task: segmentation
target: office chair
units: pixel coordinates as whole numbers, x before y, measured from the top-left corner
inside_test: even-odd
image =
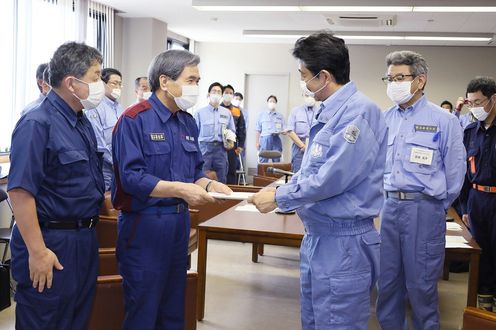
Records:
[[[241,183],[241,182],[246,186],[247,184],[246,179],[246,175],[243,164],[243,160],[241,154],[241,152],[238,156],[240,167],[237,171],[236,169],[237,180],[237,184],[240,185]]]
[[[7,228],[0,228],[0,243],[6,244],[5,245],[3,256],[1,262],[3,264],[5,263],[5,259],[7,255],[12,229],[15,222],[15,219],[13,214],[13,210],[9,200],[8,197],[7,193],[2,189],[0,189],[0,203],[4,202],[5,201],[9,207],[12,214],[10,224],[11,225]]]

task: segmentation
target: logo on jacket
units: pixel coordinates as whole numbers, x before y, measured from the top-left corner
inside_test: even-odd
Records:
[[[360,131],[358,127],[354,125],[348,125],[344,133],[344,138],[348,143],[352,143],[352,144],[356,143],[360,133]]]
[[[322,157],[323,154],[322,149],[322,145],[315,143],[313,146],[311,153],[311,156],[314,158],[318,158]]]

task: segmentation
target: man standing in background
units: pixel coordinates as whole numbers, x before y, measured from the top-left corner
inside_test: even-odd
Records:
[[[97,139],[98,151],[103,153],[103,173],[105,181],[105,190],[109,191],[113,176],[112,155],[112,131],[119,118],[123,112],[123,108],[118,101],[120,97],[122,89],[122,75],[118,70],[111,68],[106,68],[102,70],[102,80],[105,84],[105,96],[100,104],[94,109],[90,109],[86,110],[86,114],[92,125]]]
[[[406,297],[409,301],[412,309],[413,329],[434,330],[440,329],[439,316],[437,282],[442,270],[445,250],[446,211],[458,195],[462,186],[465,170],[465,152],[462,139],[462,130],[457,118],[438,106],[427,101],[424,91],[427,81],[428,68],[425,59],[419,54],[409,51],[396,51],[386,56],[387,75],[382,79],[387,85],[387,95],[396,104],[384,113],[388,129],[388,145],[384,177],[385,200],[381,216],[381,245],[380,274],[378,282],[377,317],[382,330],[408,329],[408,322],[406,316]]]
[[[235,146],[233,149],[228,151],[228,159],[229,165],[228,169],[227,182],[229,184],[236,184],[236,172],[238,165],[238,160],[239,156],[243,150],[245,145],[246,135],[246,127],[244,118],[240,108],[237,107],[232,104],[232,101],[234,97],[234,89],[230,84],[224,86],[223,99],[222,106],[230,110],[233,117],[236,130],[236,136],[237,138]]]
[[[36,80],[37,86],[40,92],[40,94],[38,98],[27,105],[21,112],[21,116],[29,112],[39,106],[49,92],[50,88],[48,81],[48,76],[49,72],[48,69],[48,63],[43,63],[38,66],[36,73]]]
[[[151,93],[147,77],[143,76],[144,77],[139,77],[135,79],[135,88],[136,100],[135,104],[147,99],[151,96],[152,93]]]

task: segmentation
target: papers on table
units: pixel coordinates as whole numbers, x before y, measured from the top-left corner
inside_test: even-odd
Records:
[[[468,244],[468,242],[464,237],[460,236],[454,236],[448,235],[446,236],[446,240],[445,247],[448,248],[470,248],[470,246]]]
[[[447,230],[456,231],[460,231],[461,233],[462,229],[462,228],[458,223],[454,222],[448,222],[446,223],[447,229]]]
[[[245,205],[241,205],[235,208],[235,211],[248,212],[253,212],[260,213],[254,204],[243,204]],[[268,213],[273,213],[276,211],[274,210],[270,212]]]
[[[232,200],[238,200],[243,201],[241,200],[246,200],[253,195],[254,195],[254,193],[244,192],[234,192],[229,195],[223,194],[224,193],[210,192],[208,194],[217,199]]]
[[[275,182],[277,185],[283,185],[287,182],[285,182],[285,178],[282,178],[278,180]]]
[[[1,164],[0,165],[0,179],[2,179],[8,176],[10,168],[10,163],[3,163]]]

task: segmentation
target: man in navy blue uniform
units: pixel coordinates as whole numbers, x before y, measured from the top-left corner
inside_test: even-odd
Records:
[[[467,172],[460,197],[463,216],[463,221],[469,226],[474,237],[482,249],[479,268],[479,306],[488,310],[493,310],[493,299],[496,294],[496,129],[494,121],[496,117],[496,83],[493,78],[483,77],[477,77],[468,84],[466,101],[472,115],[478,120],[467,126],[464,132],[464,144],[467,151]]]
[[[96,138],[90,123],[81,110],[96,107],[104,95],[104,85],[100,78],[102,57],[98,50],[80,43],[71,42],[58,47],[49,64],[51,90],[36,111],[28,112],[18,123],[12,135],[11,167],[9,175],[8,188],[16,219],[16,225],[13,230],[11,242],[13,278],[17,281],[16,302],[16,329],[85,329],[90,313],[95,291],[97,273],[98,251],[95,229],[103,199],[104,189],[101,155],[97,153]]]
[[[187,265],[187,251],[190,227],[188,205],[198,205],[214,201],[207,191],[230,193],[230,189],[224,184],[207,179],[202,171],[203,160],[198,143],[198,129],[194,118],[185,111],[196,103],[198,95],[198,82],[200,78],[198,69],[199,57],[184,50],[169,50],[156,56],[150,65],[148,77],[153,94],[149,99],[141,102],[126,110],[114,129],[113,144],[113,160],[115,176],[112,187],[112,198],[115,209],[119,209],[117,254],[125,294],[125,312],[124,329],[184,329],[184,300]]]
[[[308,151],[304,155],[300,171],[292,178],[291,182],[276,189],[267,188],[253,196],[252,201],[261,212],[269,212],[277,206],[284,211],[296,209],[305,227],[305,234],[300,251],[301,319],[303,330],[322,329],[366,329],[370,313],[370,294],[378,275],[380,237],[373,224],[373,218],[378,215],[383,200],[382,181],[386,152],[387,128],[380,109],[358,90],[353,82],[349,80],[350,66],[348,50],[343,40],[326,33],[318,33],[297,41],[292,54],[301,61],[299,69],[301,76],[300,85],[305,95],[314,96],[316,100],[323,101],[310,130]]]

